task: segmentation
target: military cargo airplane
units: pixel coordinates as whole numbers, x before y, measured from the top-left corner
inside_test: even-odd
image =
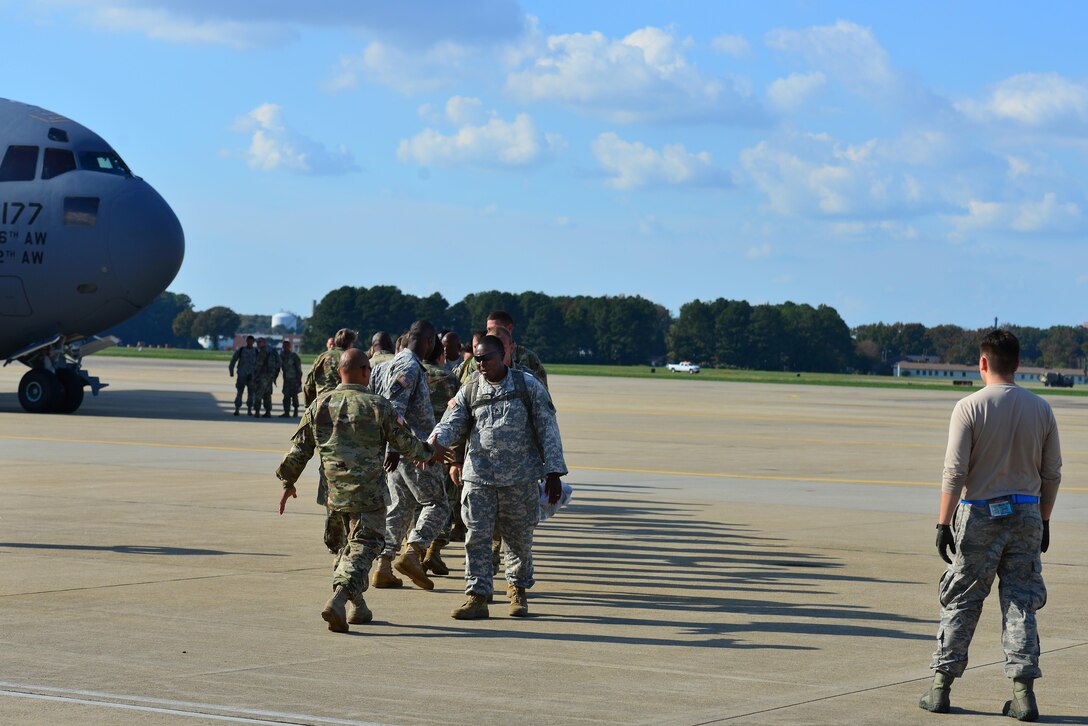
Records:
[[[30,367],[19,383],[18,398],[26,411],[72,413],[82,404],[85,386],[96,396],[105,385],[82,369],[82,358],[117,342],[95,335],[133,316],[165,290],[180,268],[184,253],[184,234],[175,213],[151,186],[131,172],[119,155],[100,137],[75,121],[41,108],[0,98],[0,356],[7,365],[17,360]]]

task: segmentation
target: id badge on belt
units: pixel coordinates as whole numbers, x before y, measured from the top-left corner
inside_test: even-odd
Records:
[[[992,500],[986,503],[991,517],[996,518],[1008,516],[1013,513],[1013,506],[1011,500],[1007,498]]]

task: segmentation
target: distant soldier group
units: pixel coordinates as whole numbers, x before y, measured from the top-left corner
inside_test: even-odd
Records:
[[[563,493],[560,477],[567,474],[555,410],[546,386],[546,375],[537,355],[513,342],[514,319],[501,310],[490,313],[485,330],[474,331],[471,348],[462,349],[460,337],[452,331],[437,333],[430,321],[417,320],[395,345],[387,332],[374,333],[368,354],[355,347],[356,333],[345,327],[327,342],[328,350],[315,359],[304,388],[307,408],[276,476],[282,481],[281,515],[309,458],[319,454],[319,501],[327,507],[325,543],[336,556],[332,594],[321,613],[331,631],[344,632],[373,618],[363,596],[369,585],[380,588],[403,587],[398,572],[422,590],[434,589],[430,574],[449,574],[440,552],[447,543],[463,534],[466,552],[466,602],[451,612],[455,619],[488,618],[500,531],[505,545],[509,614],[516,617],[528,615],[527,590],[533,586],[532,540],[542,501],[555,505]]]
[[[277,378],[282,375],[283,412],[280,417],[298,416],[298,394],[301,390],[302,378],[301,362],[297,353],[293,352],[291,340],[283,340],[282,352],[277,353],[263,337],[257,338],[251,335],[246,338],[246,346],[235,350],[228,367],[230,377],[236,377],[236,391],[234,416],[239,416],[244,397],[248,416],[261,417],[262,405],[264,409],[263,418],[271,418],[273,388]]]

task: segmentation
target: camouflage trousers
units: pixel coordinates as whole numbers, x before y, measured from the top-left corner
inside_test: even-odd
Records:
[[[492,538],[497,525],[501,529],[505,546],[505,577],[508,583],[529,589],[535,584],[532,554],[533,532],[539,518],[539,484],[534,482],[502,487],[478,485],[467,481],[462,488],[462,513],[466,529],[465,558],[466,591],[486,595],[493,594]]]
[[[395,555],[407,532],[409,542],[427,548],[441,531],[447,520],[449,510],[440,463],[428,463],[425,469],[418,469],[413,461],[402,459],[395,471],[386,475],[391,501],[386,516],[386,545],[382,556],[391,557]],[[413,517],[416,517],[416,525],[409,530]]]
[[[273,379],[255,376],[252,385],[254,391],[253,398],[255,411],[260,412],[263,403],[265,412],[271,413],[272,405]]]
[[[338,527],[347,532],[346,541],[337,554],[334,566],[333,589],[339,586],[345,586],[354,600],[368,588],[368,577],[372,562],[380,553],[384,546],[385,508],[356,512],[334,510],[329,513],[329,519],[336,520]]]
[[[282,401],[284,413],[291,413],[291,406],[296,413],[299,408],[299,399],[298,395],[301,390],[301,382],[295,381],[288,381],[284,380],[282,388],[283,397]]]
[[[253,378],[252,374],[246,374],[238,373],[236,379],[236,395],[234,403],[236,410],[240,409],[243,402],[243,389],[245,392],[245,403],[248,409],[252,410],[254,393]]]
[[[1042,675],[1039,666],[1040,647],[1035,612],[1046,604],[1046,591],[1041,572],[1040,547],[1043,527],[1038,504],[1015,504],[1011,515],[993,518],[986,506],[962,504],[956,510],[953,524],[957,551],[940,581],[938,595],[942,608],[936,648],[930,668],[961,677],[968,663],[968,650],[985,600],[991,589],[995,576],[999,578],[999,596],[1003,619],[1002,643],[1006,658],[1005,672],[1008,677],[1038,678]]]

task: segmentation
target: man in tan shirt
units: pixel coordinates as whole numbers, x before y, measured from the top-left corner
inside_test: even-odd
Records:
[[[980,343],[979,370],[986,387],[957,402],[951,418],[945,462],[936,543],[940,555],[949,565],[939,584],[941,619],[931,668],[935,671],[934,683],[920,701],[920,708],[946,714],[950,707],[949,693],[952,680],[963,675],[968,659],[968,649],[985,600],[997,576],[1003,619],[1002,643],[1006,655],[1005,674],[1014,680],[1013,698],[1004,705],[1003,714],[1024,721],[1035,721],[1039,715],[1033,688],[1034,679],[1040,677],[1039,660],[1040,649],[1035,614],[1047,601],[1039,554],[1049,547],[1049,521],[1061,479],[1061,453],[1055,417],[1048,402],[1012,382],[1019,363],[1019,341],[1005,330],[993,330]]]

